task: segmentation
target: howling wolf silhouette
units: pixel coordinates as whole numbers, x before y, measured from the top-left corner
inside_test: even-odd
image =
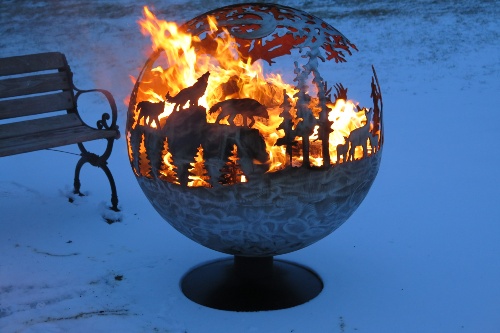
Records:
[[[254,116],[260,117],[268,119],[269,117],[266,107],[257,101],[253,99],[249,98],[243,98],[241,99],[230,99],[223,101],[217,103],[210,108],[209,113],[211,114],[221,109],[221,111],[216,120],[216,123],[218,123],[227,116],[229,116],[228,121],[230,125],[235,126],[234,121],[235,117],[239,114],[243,116],[243,123],[248,127],[252,127],[255,122]],[[248,123],[248,119],[250,119],[250,123]]]
[[[194,106],[198,106],[198,100],[202,97],[206,90],[210,73],[208,71],[200,77],[194,85],[181,90],[176,96],[171,96],[169,92],[167,92],[166,101],[170,103],[174,103],[174,110],[179,111],[180,107],[185,105],[189,101],[190,103],[190,107]]]

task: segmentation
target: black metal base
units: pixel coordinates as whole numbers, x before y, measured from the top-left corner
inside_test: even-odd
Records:
[[[284,309],[302,304],[316,297],[323,290],[323,283],[317,274],[305,267],[293,263],[280,260],[273,260],[273,257],[245,257],[235,256],[234,260],[230,258],[212,262],[196,267],[187,273],[181,280],[181,288],[185,296],[196,303],[215,309],[234,311],[260,311]]]

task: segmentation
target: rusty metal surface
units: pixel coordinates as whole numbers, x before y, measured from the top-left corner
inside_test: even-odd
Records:
[[[251,3],[242,5],[233,5],[213,10],[197,17],[185,23],[182,27],[185,31],[201,38],[198,47],[209,52],[215,49],[216,45],[212,39],[205,37],[211,32],[207,17],[210,16],[215,18],[219,29],[216,34],[222,32],[224,28],[235,38],[243,57],[250,57],[254,60],[262,59],[270,63],[277,57],[289,54],[293,48],[322,48],[326,59],[338,62],[346,61],[345,56],[357,48],[342,33],[321,19],[298,9],[275,4],[267,4]]]

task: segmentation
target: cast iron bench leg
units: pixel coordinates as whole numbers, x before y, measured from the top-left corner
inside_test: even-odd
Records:
[[[108,139],[108,146],[105,153],[101,156],[89,152],[84,148],[83,144],[78,144],[81,151],[81,157],[76,166],[75,170],[74,185],[74,189],[73,193],[82,196],[84,195],[80,191],[81,184],[80,179],[80,173],[81,169],[85,163],[89,163],[92,165],[102,169],[106,175],[110,184],[111,190],[111,205],[110,209],[117,212],[119,211],[118,206],[118,199],[116,187],[114,179],[110,170],[107,165],[107,159],[109,156],[111,151],[112,145],[114,139]]]

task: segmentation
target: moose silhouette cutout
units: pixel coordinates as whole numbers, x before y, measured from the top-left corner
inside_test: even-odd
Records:
[[[238,99],[234,99],[230,99],[223,101],[217,103],[210,108],[209,113],[211,114],[216,112],[220,109],[221,110],[215,122],[216,123],[220,123],[225,117],[229,116],[227,120],[231,126],[236,126],[234,122],[235,117],[239,114],[243,117],[243,122],[244,126],[251,127],[256,123],[254,117],[260,117],[268,119],[269,115],[267,111],[267,108],[256,100],[249,98],[244,98]],[[248,123],[248,119],[250,119],[250,123]]]
[[[269,159],[266,149],[265,142],[258,130],[240,126],[231,126],[207,123],[204,109],[200,107],[195,107],[182,112],[176,112],[171,114],[162,130],[162,134],[167,138],[174,163],[177,168],[177,175],[181,185],[187,185],[189,175],[188,170],[199,147],[203,147],[203,156],[212,186],[218,186],[217,181],[220,175],[220,171],[229,156],[235,144],[238,149],[238,156],[243,172],[247,175],[258,173],[264,173],[269,168],[266,164]],[[253,161],[259,161],[260,165],[255,165]]]
[[[208,84],[208,81],[210,74],[208,71],[200,77],[195,84],[189,87],[183,89],[175,96],[171,96],[169,91],[167,92],[166,99],[167,102],[175,104],[174,106],[174,110],[179,111],[181,106],[184,106],[189,100],[189,107],[199,106],[198,101],[204,94]]]

